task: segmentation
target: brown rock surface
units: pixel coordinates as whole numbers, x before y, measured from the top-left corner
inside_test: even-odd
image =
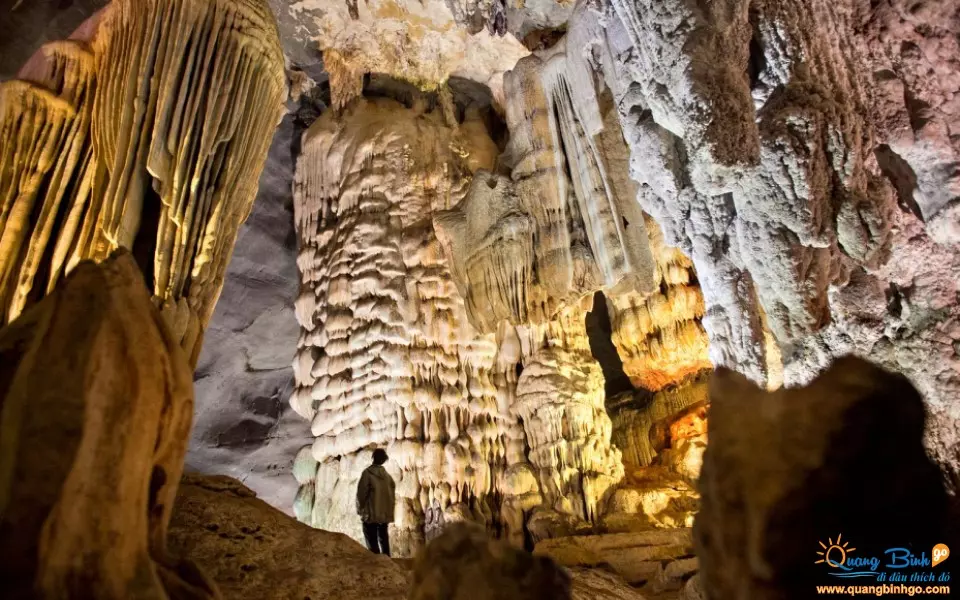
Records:
[[[606,513],[601,522],[605,530],[613,532],[642,531],[655,527],[675,528],[692,526],[694,516],[698,508],[699,496],[693,485],[674,471],[662,466],[651,466],[630,471],[624,482],[610,497],[606,507]]]
[[[314,529],[295,520],[257,498],[253,492],[235,480],[225,476],[205,476],[186,474],[181,483],[170,526],[170,545],[173,550],[196,561],[216,582],[225,598],[278,599],[303,598],[312,600],[403,599],[407,581],[402,568],[384,556],[373,555],[359,544],[342,534]]]
[[[619,575],[604,569],[593,569],[571,568],[567,570],[571,578],[571,600],[578,600],[645,600],[646,596],[637,590],[629,586]]]
[[[185,356],[161,320],[132,256],[122,250],[100,265],[82,261],[53,293],[0,332],[0,448],[0,578],[4,583],[4,597],[78,597],[112,599],[217,597],[216,592],[193,567],[170,560],[166,550],[166,531],[187,442],[193,405],[190,369]]]
[[[664,578],[663,574],[664,564],[668,565],[674,561],[692,557],[693,551],[691,533],[687,528],[654,530],[641,532],[555,538],[543,541],[536,545],[534,554],[549,557],[568,568],[609,568],[631,585],[638,586]]]
[[[558,600],[570,598],[570,576],[548,557],[532,555],[503,542],[490,539],[482,528],[466,524],[457,524],[448,527],[419,554],[415,562],[413,579],[408,599],[413,600]]]
[[[416,560],[414,578],[409,598],[413,600],[457,599],[482,600],[538,599],[561,600],[644,600],[645,596],[631,586],[619,575],[609,568],[593,568],[592,564],[579,564],[572,560],[569,568],[561,568],[550,558],[517,550],[505,542],[493,540],[479,527],[461,524],[446,528],[442,534],[428,545]]]
[[[810,598],[814,580],[824,572],[812,560],[819,541],[841,535],[857,547],[861,555],[880,554],[892,544],[913,545],[916,555],[941,541],[946,498],[938,469],[929,460],[923,449],[924,409],[920,396],[906,378],[885,371],[857,358],[840,359],[807,387],[767,393],[733,372],[720,369],[711,383],[710,441],[700,479],[702,506],[694,527],[703,587],[712,599]]]

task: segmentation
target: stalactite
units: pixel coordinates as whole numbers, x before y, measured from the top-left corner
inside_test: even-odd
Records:
[[[249,214],[271,135],[282,113],[286,87],[276,26],[267,5],[262,1],[188,0],[139,2],[116,0],[99,15],[93,40],[48,43],[21,72],[20,79],[0,84],[0,116],[4,133],[0,146],[3,174],[0,180],[0,299],[4,304],[4,322],[16,317],[28,303],[43,295],[83,258],[102,260],[120,246],[132,249],[144,269],[155,300],[180,343],[195,360],[204,328],[212,315],[239,225]]]
[[[648,295],[633,293],[607,296],[607,301],[612,330],[612,339],[623,362],[623,369],[636,387],[652,391],[680,382],[691,376],[712,366],[708,354],[708,339],[701,323],[705,310],[703,297],[695,278],[690,260],[679,251],[666,245],[657,224],[650,219],[647,226],[658,267],[658,290]]]

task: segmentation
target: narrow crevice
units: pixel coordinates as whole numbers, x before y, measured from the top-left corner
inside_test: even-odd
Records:
[[[599,362],[605,378],[605,391],[607,399],[623,392],[634,391],[634,387],[623,369],[623,363],[612,340],[612,327],[606,300],[603,292],[599,291],[594,294],[593,307],[586,315],[585,321],[587,333],[592,355]]]
[[[749,53],[747,69],[751,90],[755,90],[761,85],[761,76],[767,67],[763,47],[760,38],[760,33],[755,24],[749,44]]]

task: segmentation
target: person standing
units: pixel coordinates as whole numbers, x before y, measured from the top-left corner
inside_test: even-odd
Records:
[[[385,450],[379,448],[373,451],[373,463],[364,470],[359,481],[357,491],[357,510],[363,524],[363,531],[367,546],[373,553],[390,555],[388,524],[394,522],[395,492],[395,482],[382,465],[389,459]]]

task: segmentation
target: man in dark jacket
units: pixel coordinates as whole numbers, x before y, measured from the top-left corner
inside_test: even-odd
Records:
[[[395,483],[382,465],[388,460],[387,453],[382,449],[376,449],[373,453],[373,464],[365,469],[360,478],[357,490],[357,510],[363,523],[363,532],[368,548],[375,553],[390,556],[388,532],[388,523],[394,522],[395,490]]]

